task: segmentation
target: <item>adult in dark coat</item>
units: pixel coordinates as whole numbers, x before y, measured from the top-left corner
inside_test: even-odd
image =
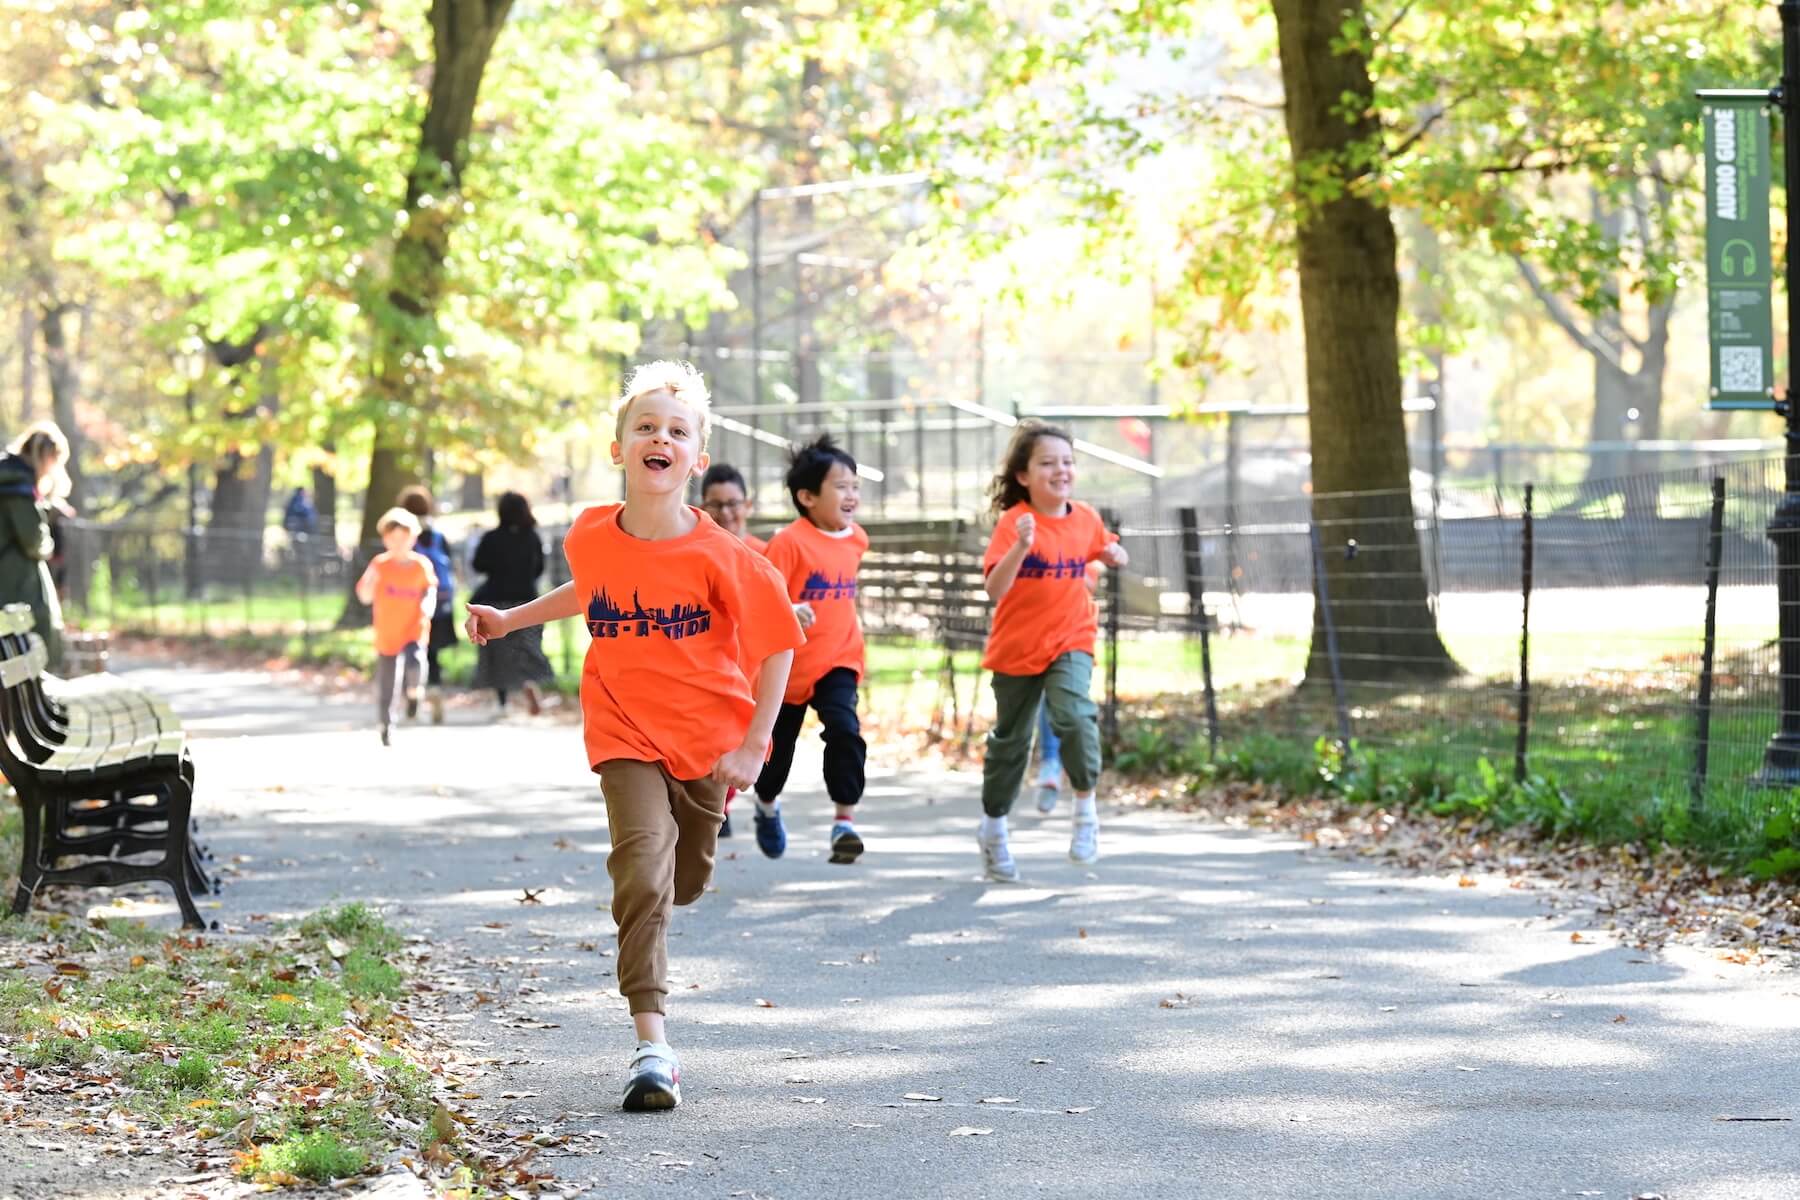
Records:
[[[44,422],[29,429],[0,460],[0,604],[24,603],[30,606],[36,631],[45,641],[53,668],[61,662],[63,619],[49,564],[56,547],[48,517],[52,506],[63,506],[70,482],[65,470],[69,443],[56,425]]]
[[[497,506],[497,527],[481,536],[473,561],[474,570],[485,577],[470,598],[470,602],[504,609],[519,606],[538,597],[538,583],[547,565],[544,546],[528,501],[520,493],[508,492],[500,497]],[[554,670],[542,650],[542,625],[519,631],[479,647],[475,686],[495,689],[500,708],[505,709],[510,691],[521,691],[533,716],[541,709],[540,684],[554,681]]]

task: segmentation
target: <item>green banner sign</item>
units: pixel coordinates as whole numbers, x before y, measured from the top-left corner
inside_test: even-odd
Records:
[[[1706,200],[1706,259],[1709,305],[1710,409],[1774,409],[1773,336],[1771,287],[1773,274],[1770,232],[1770,124],[1766,93],[1739,97],[1705,96],[1703,106]]]

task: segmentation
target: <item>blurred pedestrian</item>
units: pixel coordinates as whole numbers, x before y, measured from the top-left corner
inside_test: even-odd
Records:
[[[52,511],[70,514],[66,501],[71,483],[66,468],[70,448],[64,434],[54,423],[42,422],[31,426],[0,458],[0,604],[23,603],[30,607],[36,631],[44,639],[52,668],[61,664],[63,618],[49,563],[57,548],[49,520]]]
[[[296,487],[285,506],[282,525],[285,531],[292,535],[310,536],[317,532],[318,514],[305,487]]]
[[[444,715],[440,653],[458,642],[454,612],[454,574],[452,549],[446,536],[432,525],[435,507],[431,492],[419,484],[401,489],[395,504],[412,514],[419,521],[420,529],[414,550],[432,563],[436,580],[435,601],[426,648],[426,694],[433,724],[442,724]],[[409,700],[408,718],[416,716],[417,700]]]
[[[546,552],[527,498],[516,492],[506,492],[497,500],[497,528],[481,535],[473,562],[475,571],[485,577],[470,597],[470,603],[508,610],[538,598],[538,584],[546,565]],[[521,691],[532,716],[541,712],[542,702],[538,685],[554,681],[554,671],[542,648],[542,625],[535,625],[479,646],[475,686],[494,689],[500,709],[505,710],[511,691]]]

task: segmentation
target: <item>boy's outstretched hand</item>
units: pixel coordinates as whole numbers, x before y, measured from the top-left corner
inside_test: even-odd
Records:
[[[468,608],[468,616],[465,626],[465,631],[471,643],[479,647],[494,639],[505,637],[507,632],[502,611],[490,606],[470,604]]]
[[[747,791],[754,786],[760,774],[765,754],[748,745],[741,745],[720,758],[712,772],[712,777],[718,782],[741,791]]]
[[[803,630],[809,629],[814,623],[816,619],[816,615],[810,604],[805,602],[792,604],[795,617]]]
[[[1110,542],[1100,551],[1099,560],[1107,566],[1116,569],[1124,568],[1129,562],[1128,553],[1119,542]]]

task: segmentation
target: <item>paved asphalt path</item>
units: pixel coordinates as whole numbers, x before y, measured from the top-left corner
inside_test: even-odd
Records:
[[[1800,1198],[1800,976],[1727,964],[1698,949],[1640,954],[1547,909],[1536,894],[1481,876],[1476,887],[1303,855],[1297,843],[1164,814],[1107,814],[1098,867],[1067,862],[1065,817],[1015,820],[1024,887],[983,884],[975,855],[976,775],[872,768],[860,865],[830,866],[823,851],[827,818],[811,725],[788,802],[792,847],[786,860],[765,861],[746,835],[724,843],[714,891],[674,922],[671,1031],[683,1058],[685,1104],[677,1113],[627,1117],[615,1104],[632,1043],[623,1002],[613,990],[604,811],[572,724],[492,723],[488,712],[457,711],[445,728],[408,728],[383,752],[361,699],[326,699],[253,673],[147,667],[132,673],[170,698],[195,732],[203,825],[222,860],[241,854],[219,915],[290,914],[353,898],[375,903],[469,981],[456,1037],[499,1063],[480,1102],[517,1123],[577,1136],[539,1161],[586,1194],[686,1197],[1535,1197]],[[1788,1122],[1724,1122],[1725,1117],[1794,1117]]]

